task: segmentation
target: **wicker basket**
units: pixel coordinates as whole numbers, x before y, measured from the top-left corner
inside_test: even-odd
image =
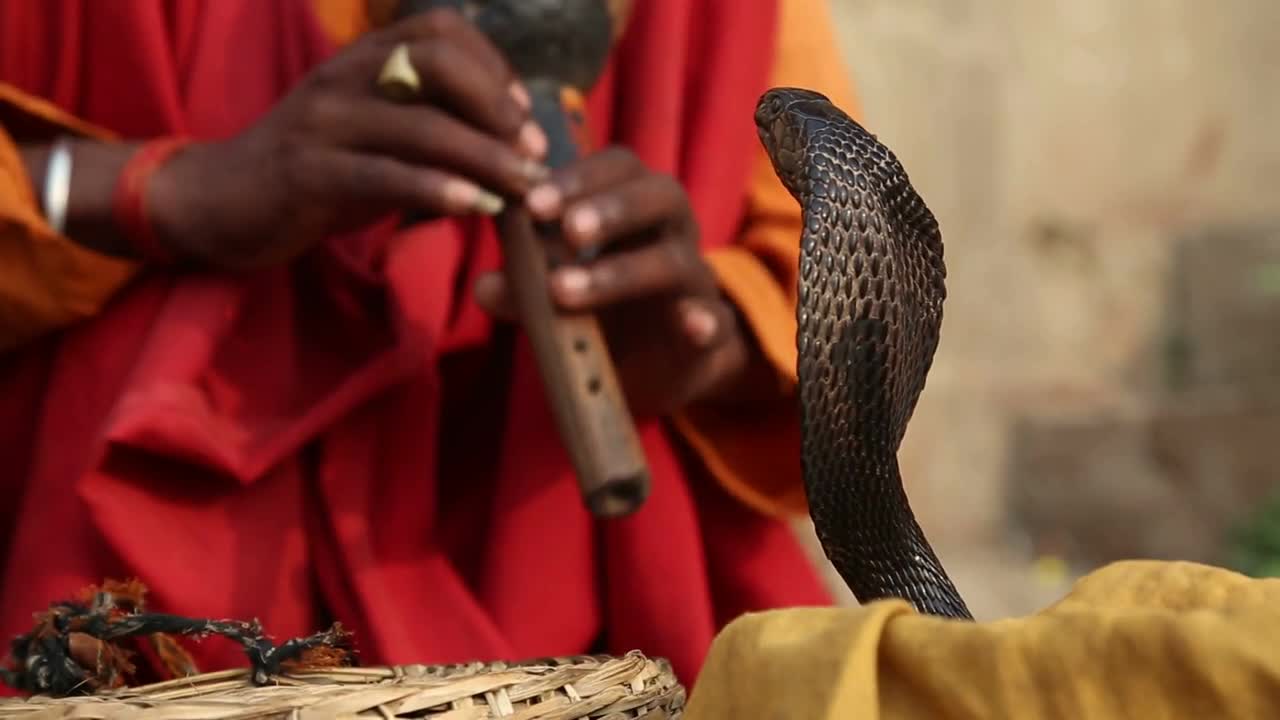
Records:
[[[252,685],[247,670],[228,670],[93,696],[0,700],[0,720],[72,718],[111,720],[188,720],[244,718],[290,718],[298,720],[366,717],[450,720],[484,720],[496,717],[523,720],[631,719],[660,720],[680,718],[686,695],[667,662],[634,652],[622,657],[575,657],[521,662],[439,666],[417,665],[311,671],[283,675],[264,687]]]

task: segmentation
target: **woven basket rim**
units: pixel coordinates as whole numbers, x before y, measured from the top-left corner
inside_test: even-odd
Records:
[[[591,718],[655,720],[680,717],[686,696],[668,661],[635,651],[619,656],[597,655],[533,658],[523,660],[430,665],[412,664],[306,670],[273,675],[266,685],[254,685],[249,668],[235,668],[84,696],[0,698],[0,719],[89,718],[97,720],[170,720],[252,718],[413,717],[467,720],[493,718],[572,720]]]

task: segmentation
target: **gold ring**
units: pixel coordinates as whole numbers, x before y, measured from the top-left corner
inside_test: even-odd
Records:
[[[408,44],[401,42],[394,47],[382,67],[377,82],[378,87],[382,94],[390,99],[402,102],[406,102],[417,98],[421,91],[421,80],[410,59]]]

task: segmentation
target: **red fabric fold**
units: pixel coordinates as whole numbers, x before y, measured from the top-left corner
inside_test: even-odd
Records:
[[[153,606],[186,615],[259,618],[279,637],[310,632],[330,614],[354,629],[369,663],[442,662],[637,649],[670,658],[685,681],[691,681],[716,630],[740,611],[830,602],[786,524],[758,516],[718,488],[661,422],[645,422],[641,437],[655,477],[647,507],[622,522],[598,523],[583,511],[526,343],[508,328],[495,327],[470,299],[468,279],[501,262],[489,224],[449,220],[401,233],[388,223],[325,244],[292,266],[247,278],[146,276],[94,321],[64,332],[53,344],[5,359],[0,378],[0,429],[31,443],[3,455],[19,473],[3,573],[0,631],[9,636],[28,629],[32,612],[106,576],[137,576],[153,589]],[[48,0],[0,4],[0,78],[132,138],[180,131],[209,139],[231,135],[262,114],[306,72],[333,52],[305,2],[240,0],[134,1]],[[734,242],[742,216],[754,133],[750,113],[768,78],[776,12],[773,2],[758,2],[746,13],[736,0],[645,0],[588,105],[595,141],[629,145],[653,168],[676,176],[688,187],[708,249]],[[196,653],[206,668],[243,664],[236,648],[209,640]]]

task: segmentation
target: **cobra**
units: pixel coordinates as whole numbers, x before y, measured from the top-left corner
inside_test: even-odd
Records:
[[[897,458],[899,447],[926,380],[939,341],[946,276],[940,227],[894,154],[872,134],[819,93],[797,88],[774,88],[761,97],[754,115],[759,135],[779,178],[802,208],[797,319],[797,366],[802,438],[802,472],[811,515],[824,553],[861,603],[883,598],[904,598],[924,613],[970,620],[972,616],[928,542],[913,513],[903,485]]]

